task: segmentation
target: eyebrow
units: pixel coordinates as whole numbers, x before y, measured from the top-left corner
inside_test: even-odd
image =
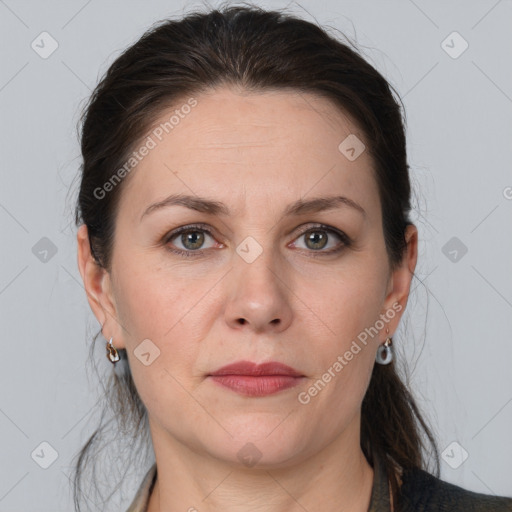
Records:
[[[164,199],[149,206],[143,213],[140,220],[142,221],[143,217],[155,211],[172,206],[183,206],[192,210],[213,215],[230,215],[230,210],[224,203],[210,199],[182,194],[173,194]],[[305,200],[301,198],[295,202],[287,206],[283,214],[283,217],[310,213],[314,213],[346,206],[351,208],[366,216],[365,210],[356,202],[344,196],[333,196],[329,197],[321,197]]]

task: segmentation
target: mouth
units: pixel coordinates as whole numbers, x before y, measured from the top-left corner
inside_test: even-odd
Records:
[[[298,385],[305,376],[293,368],[278,362],[270,362],[258,364],[247,361],[240,361],[223,367],[208,375],[207,377],[217,384],[222,386],[242,395],[254,397],[258,397],[270,395]]]

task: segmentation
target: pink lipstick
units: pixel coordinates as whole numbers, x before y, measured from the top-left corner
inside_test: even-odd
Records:
[[[266,396],[294,386],[298,384],[304,376],[299,372],[288,366],[278,362],[269,362],[261,364],[253,363],[249,361],[240,361],[223,367],[208,375],[215,382],[240,394],[253,397]]]

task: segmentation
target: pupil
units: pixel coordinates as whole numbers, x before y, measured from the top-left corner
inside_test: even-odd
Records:
[[[191,248],[196,248],[200,247],[202,245],[204,236],[202,233],[196,232],[190,232],[183,235],[182,240],[183,244]],[[190,247],[189,241],[191,243],[192,247]]]
[[[325,246],[326,238],[325,234],[320,232],[313,232],[309,235],[308,240],[308,242],[313,242],[311,243],[316,244],[320,243],[320,246],[321,247],[312,247],[315,248],[322,248]],[[322,241],[325,243],[321,243]]]

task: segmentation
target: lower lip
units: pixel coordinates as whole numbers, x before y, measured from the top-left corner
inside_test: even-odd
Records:
[[[283,375],[254,376],[240,375],[214,375],[209,377],[217,383],[234,391],[240,394],[253,397],[270,395],[289,388],[296,386],[303,377],[298,377]]]

